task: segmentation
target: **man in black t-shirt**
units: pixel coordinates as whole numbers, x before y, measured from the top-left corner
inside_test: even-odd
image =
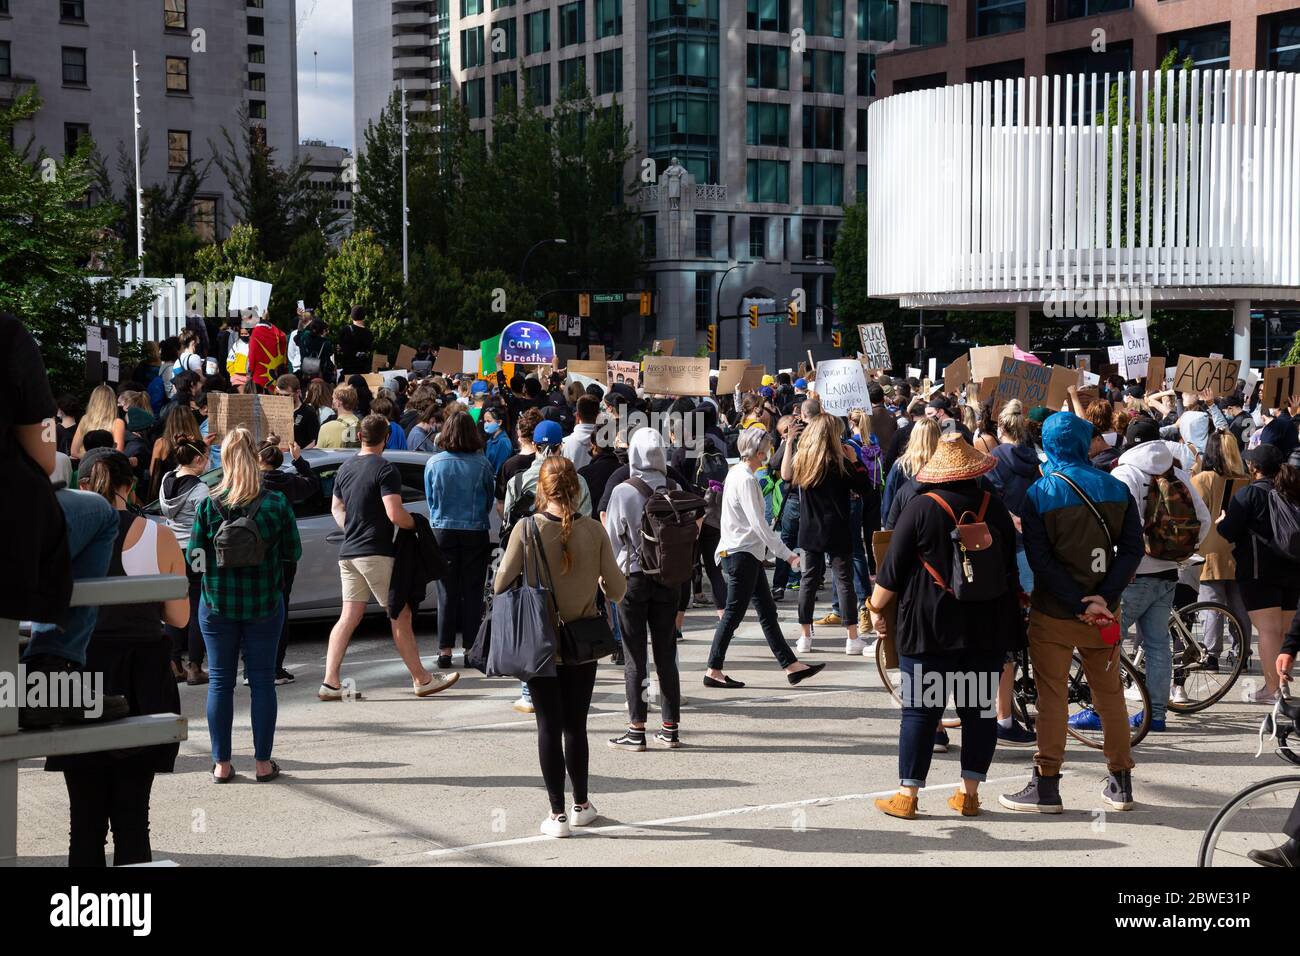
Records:
[[[340,333],[338,352],[338,362],[342,377],[354,374],[368,374],[371,370],[374,341],[374,333],[365,326],[366,314],[363,306],[354,306],[351,312],[351,324],[343,328]]]
[[[344,691],[340,677],[341,664],[351,637],[364,614],[371,597],[382,608],[387,608],[395,554],[394,529],[414,530],[415,521],[402,505],[402,482],[397,467],[382,457],[389,433],[389,422],[384,416],[373,414],[363,419],[358,428],[361,446],[356,456],[343,464],[335,475],[331,512],[344,535],[339,550],[342,593],[340,617],[330,634],[325,676],[317,695],[323,701],[341,700],[351,695]],[[408,604],[396,619],[390,619],[393,641],[412,678],[414,693],[421,698],[445,689],[457,681],[459,674],[430,674],[422,664],[412,625],[412,609]]]

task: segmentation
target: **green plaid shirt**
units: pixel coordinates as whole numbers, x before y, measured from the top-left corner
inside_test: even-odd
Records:
[[[282,596],[282,562],[298,562],[301,555],[301,545],[294,513],[282,493],[271,491],[263,493],[262,502],[254,519],[267,546],[263,561],[256,567],[234,568],[218,568],[213,538],[224,520],[214,499],[208,497],[199,504],[187,553],[190,568],[202,571],[202,596],[212,610],[225,618],[242,621],[257,620],[269,616],[275,609]],[[225,508],[227,516],[236,517],[247,514],[248,507]]]

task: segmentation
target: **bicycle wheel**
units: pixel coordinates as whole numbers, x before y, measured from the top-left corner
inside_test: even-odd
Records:
[[[1198,867],[1259,866],[1246,855],[1251,850],[1276,848],[1283,842],[1282,829],[1288,816],[1300,800],[1300,776],[1285,776],[1264,780],[1241,791],[1220,809],[1206,831],[1199,850],[1197,862]]]
[[[1150,698],[1140,674],[1124,655],[1119,654],[1117,660],[1120,671],[1120,680],[1131,730],[1131,745],[1136,746],[1146,735],[1150,726]],[[1083,670],[1081,658],[1076,653],[1072,659],[1069,675],[1067,679],[1067,704],[1071,721],[1078,714],[1092,710],[1092,695]],[[1104,736],[1098,720],[1095,727],[1079,726],[1067,721],[1067,730],[1072,737],[1095,749],[1102,749]],[[1134,721],[1140,714],[1141,718],[1135,726]]]
[[[875,655],[877,671],[882,684],[900,708],[902,706],[901,685],[901,672],[899,667],[889,668],[886,663],[885,641],[878,639],[876,643]]]
[[[1169,710],[1180,713],[1192,713],[1205,710],[1226,696],[1242,672],[1245,662],[1241,649],[1248,646],[1248,632],[1243,631],[1243,625],[1227,607],[1216,602],[1197,602],[1175,610],[1170,619],[1170,638],[1172,642],[1174,694],[1169,703]],[[1210,614],[1222,614],[1226,635],[1224,646],[1236,649],[1236,653],[1217,658],[1206,652],[1204,639]],[[1178,697],[1179,686],[1184,696]]]
[[[1013,715],[1030,731],[1035,730],[1036,712],[1036,697],[1037,693],[1033,678],[1027,667],[1028,655],[1024,651],[1015,655],[1015,668],[1013,678],[1012,707]]]

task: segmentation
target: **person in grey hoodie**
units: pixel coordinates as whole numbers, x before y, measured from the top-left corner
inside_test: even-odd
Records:
[[[605,518],[605,528],[614,550],[615,561],[628,577],[627,591],[619,607],[620,626],[625,656],[625,687],[630,723],[626,732],[608,741],[611,749],[641,751],[646,749],[645,724],[648,710],[647,631],[652,649],[662,702],[662,729],[654,736],[654,743],[672,749],[679,747],[680,680],[677,666],[675,628],[680,591],[645,575],[641,568],[638,544],[642,515],[647,497],[634,479],[656,491],[668,485],[664,438],[655,428],[642,427],[631,434],[628,451],[630,478],[612,490]]]
[[[1145,658],[1146,682],[1151,701],[1151,731],[1164,731],[1172,677],[1171,645],[1168,630],[1174,595],[1181,562],[1155,558],[1146,553],[1142,558],[1133,581],[1124,590],[1121,602],[1122,626],[1125,633],[1136,623]],[[1173,469],[1174,477],[1186,487],[1191,496],[1200,525],[1196,543],[1197,549],[1209,533],[1212,519],[1204,502],[1191,481],[1191,477],[1177,462],[1175,452],[1178,443],[1161,440],[1159,427],[1150,419],[1138,418],[1128,427],[1125,438],[1128,449],[1121,456],[1111,474],[1126,485],[1141,514],[1144,510],[1151,481]],[[1143,715],[1137,715],[1133,720],[1139,724]],[[1091,716],[1092,712],[1082,710],[1081,715]]]
[[[202,442],[184,440],[175,448],[174,456],[178,467],[164,475],[160,487],[159,506],[162,514],[184,552],[192,531],[199,503],[209,497],[210,489],[200,476],[209,468],[208,450]],[[165,626],[172,643],[171,666],[175,678],[192,686],[206,684],[209,676],[202,669],[205,647],[198,621],[198,611],[202,574],[187,564],[190,610],[189,623],[183,627]],[[189,661],[183,664],[183,656],[188,649]]]

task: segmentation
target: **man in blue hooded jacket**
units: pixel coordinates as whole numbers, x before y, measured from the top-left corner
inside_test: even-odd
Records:
[[[1059,785],[1067,732],[1067,682],[1073,654],[1079,652],[1095,709],[1101,718],[1109,776],[1101,798],[1108,807],[1121,810],[1132,809],[1130,726],[1114,648],[1104,642],[1096,621],[1117,617],[1121,595],[1133,576],[1144,554],[1140,513],[1125,484],[1089,464],[1088,453],[1094,427],[1085,420],[1065,411],[1047,417],[1042,430],[1042,447],[1047,457],[1042,476],[1027,490],[1020,514],[1025,551],[1035,579],[1028,629],[1030,655],[1038,693],[1036,726],[1038,743],[1032,780],[1022,791],[999,798],[1008,809],[1045,813],[1062,813]]]

